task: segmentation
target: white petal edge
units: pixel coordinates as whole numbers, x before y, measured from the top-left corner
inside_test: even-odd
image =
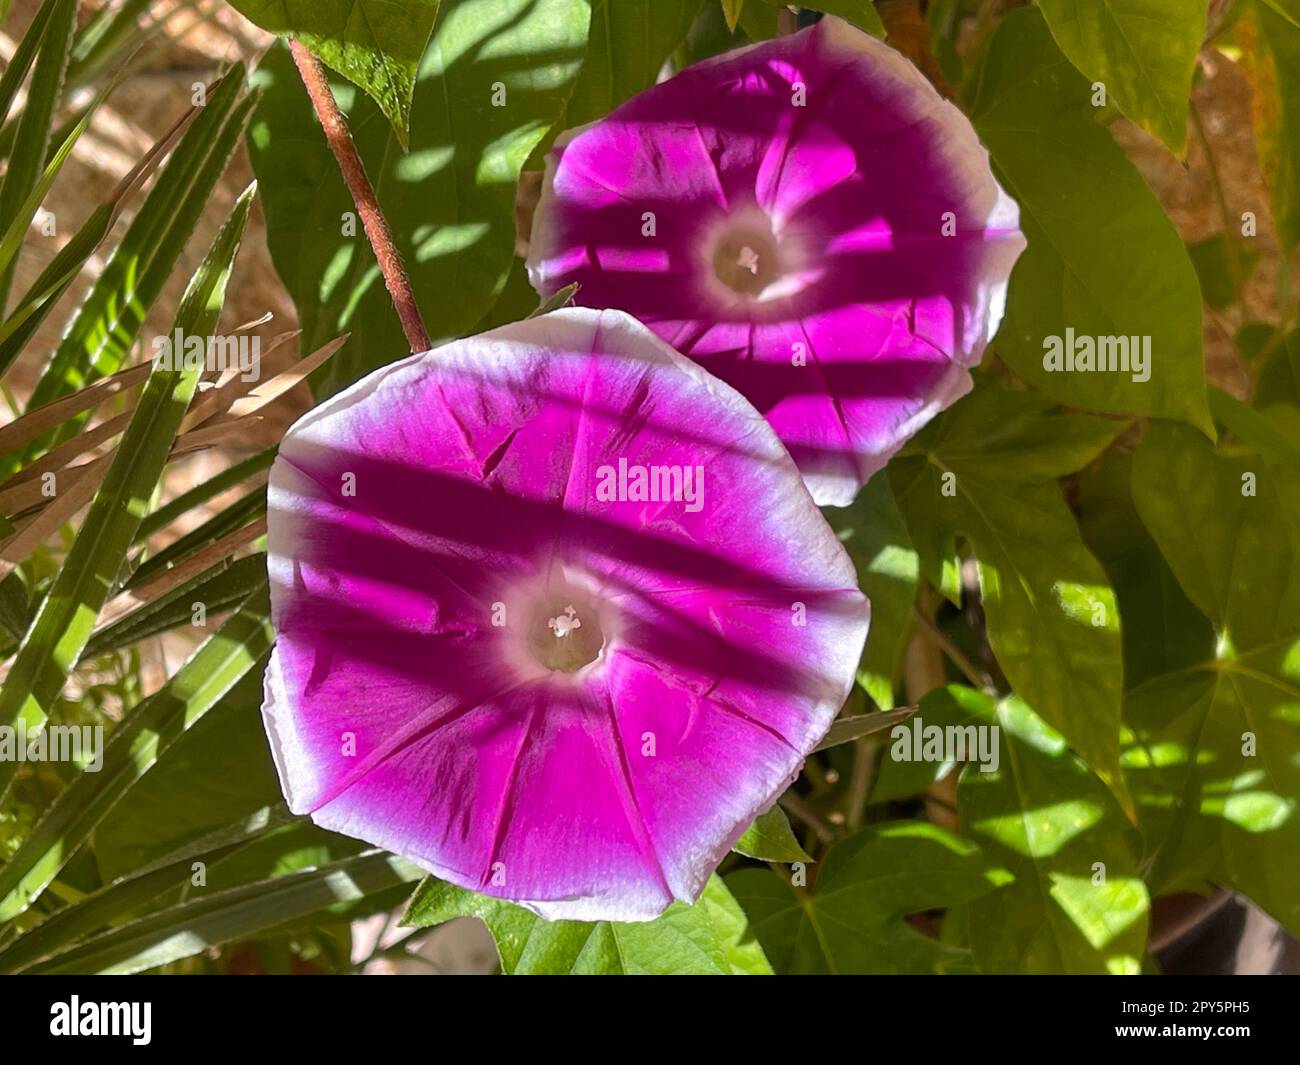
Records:
[[[791,745],[810,750],[825,735],[856,683],[856,670],[869,630],[870,606],[865,596],[851,592],[859,586],[852,561],[819,511],[791,457],[765,418],[741,394],[665,343],[632,316],[618,310],[595,310],[577,307],[561,309],[412,355],[378,369],[300,417],[285,434],[282,452],[298,436],[325,427],[319,423],[370,397],[389,378],[418,368],[431,359],[446,363],[463,352],[467,366],[482,370],[493,364],[469,349],[490,340],[551,345],[563,329],[585,328],[590,339],[598,329],[631,331],[658,362],[684,372],[750,427],[745,439],[753,446],[756,460],[787,472],[791,492],[806,499],[810,511],[809,531],[819,530],[818,542],[807,545],[823,563],[828,583],[846,591],[845,599],[856,603],[857,615],[841,620],[841,637],[825,648],[844,683],[818,700],[809,715],[806,733]],[[264,676],[263,718],[283,791],[293,813],[307,813],[319,827],[354,835],[347,818],[330,812],[330,803],[310,811],[292,785],[292,761],[305,762],[276,649]],[[614,898],[589,897],[549,900],[507,900],[548,920],[645,922],[656,919],[672,903],[656,891],[653,898],[646,892]],[[716,868],[755,818],[770,807],[802,770],[802,758],[775,787],[766,789],[734,830],[713,849],[710,860],[678,894],[680,901],[695,903]],[[388,847],[382,838],[367,841],[390,850],[436,876],[472,891],[477,889],[477,878],[446,867],[404,846]],[[268,567],[272,575],[292,572],[293,558],[270,532],[273,516],[268,533]],[[280,612],[272,595],[273,624]]]

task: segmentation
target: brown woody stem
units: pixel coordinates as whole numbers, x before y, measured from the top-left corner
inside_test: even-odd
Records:
[[[415,299],[409,279],[370,180],[319,61],[300,41],[290,40],[289,46],[309,97],[356,206],[412,352],[427,351],[432,344]]]

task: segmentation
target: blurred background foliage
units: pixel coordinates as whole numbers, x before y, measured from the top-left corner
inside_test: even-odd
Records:
[[[111,736],[99,773],[74,764],[0,762],[0,972],[618,971],[661,972],[1110,972],[1294,966],[1300,908],[1300,341],[1293,270],[1300,233],[1300,0],[830,0],[796,11],[765,0],[434,0],[374,6],[361,30],[346,4],[207,0],[18,0],[0,4],[0,386],[0,725],[102,724]],[[345,186],[280,36],[297,36],[326,63],[436,343],[526,316],[537,307],[521,265],[544,152],[559,131],[599,117],[664,74],[706,56],[792,30],[823,12],[843,16],[901,51],[972,117],[1002,181],[1020,203],[1030,247],[1013,277],[1006,324],[971,396],[927,428],[846,510],[829,512],[873,601],[874,621],[854,697],[797,784],[742,840],[700,901],[644,926],[554,924],[431,880],[405,862],[287,814],[260,725],[261,673],[271,646],[264,562],[265,475],[284,427],[312,403],[407,350]],[[1039,368],[1040,339],[1069,327],[1100,334],[1150,335],[1168,357],[1155,388],[1114,379],[1063,384]],[[893,707],[917,707],[925,723],[1001,726],[1001,770],[891,758]],[[150,368],[151,339],[174,329],[258,338],[262,377]],[[957,470],[962,491],[949,500],[937,485],[941,470]],[[492,108],[488,86],[506,84],[511,106]]]

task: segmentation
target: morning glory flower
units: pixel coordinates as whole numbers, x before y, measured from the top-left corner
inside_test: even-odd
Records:
[[[907,438],[971,387],[970,373],[1001,321],[1009,272],[1024,246],[1016,204],[1000,189],[970,122],[897,51],[830,16],[804,31],[700,63],[629,100],[609,116],[561,137],[550,155],[527,260],[532,284],[545,296],[578,281],[578,303],[628,310],[675,348],[732,385],[765,414],[794,457],[818,504],[844,505]]]
[[[745,399],[621,312],[574,308],[518,323],[385,366],[307,414],[287,432],[270,475],[268,550],[277,644],[266,675],[264,719],[288,805],[320,825],[391,850],[459,886],[516,901],[546,918],[647,920],[677,899],[693,900],[740,833],[788,787],[852,688],[869,611],[850,562],[770,426]]]

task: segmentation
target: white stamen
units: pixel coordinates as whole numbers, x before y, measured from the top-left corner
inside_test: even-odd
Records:
[[[577,618],[575,608],[569,604],[563,615],[548,619],[548,625],[557,638],[563,638],[582,625],[581,619]]]
[[[737,261],[737,265],[751,273],[753,275],[757,275],[759,264],[759,256],[752,248],[746,245],[741,248]]]

